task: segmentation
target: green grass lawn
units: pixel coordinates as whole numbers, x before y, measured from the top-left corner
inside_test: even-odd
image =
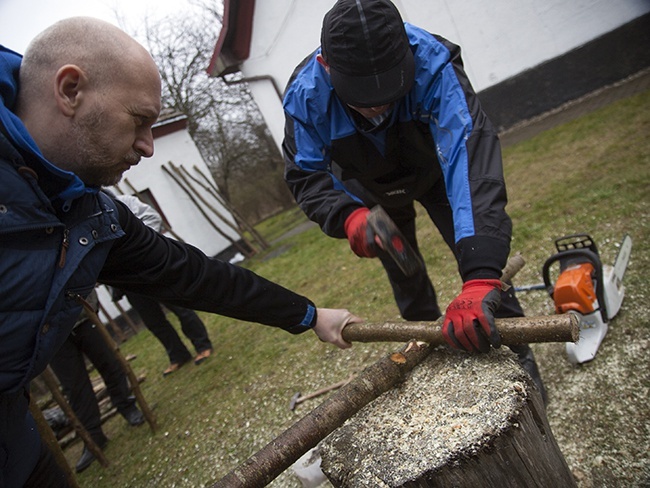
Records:
[[[521,252],[528,264],[516,279],[516,284],[539,283],[542,263],[554,252],[553,238],[579,232],[590,233],[599,247],[603,263],[612,263],[622,236],[629,232],[634,242],[632,258],[625,280],[627,292],[621,313],[610,325],[610,331],[595,361],[576,368],[566,361],[563,344],[533,345],[549,394],[548,417],[559,444],[580,486],[643,486],[650,478],[650,409],[647,402],[650,385],[649,337],[650,215],[650,91],[618,102],[577,120],[548,131],[504,151],[505,172],[509,188],[509,211],[514,223],[512,250]],[[105,431],[111,440],[105,451],[111,466],[103,469],[97,462],[77,477],[81,486],[94,488],[137,487],[207,487],[272,440],[324,398],[306,403],[291,412],[288,406],[293,393],[313,391],[348,377],[396,348],[397,344],[357,344],[345,352],[318,341],[312,332],[295,337],[276,329],[202,313],[215,347],[215,355],[201,366],[188,365],[165,379],[161,374],[167,362],[162,346],[145,330],[122,345],[121,351],[138,355],[131,365],[137,374],[146,374],[142,389],[157,417],[159,429],[153,433],[146,425],[131,429],[119,415],[105,423]],[[320,307],[344,307],[372,322],[399,318],[385,274],[377,260],[359,259],[350,252],[347,241],[328,238],[316,227],[273,245],[284,252],[267,260],[268,252],[243,264],[259,274],[311,297]],[[461,285],[454,260],[423,211],[418,216],[420,246],[443,308],[458,292]],[[294,209],[258,226],[269,242],[306,219]],[[542,291],[520,295],[528,315],[553,314],[552,302]],[[300,484],[286,471],[272,486],[299,488]],[[65,450],[73,467],[81,451],[80,442]]]

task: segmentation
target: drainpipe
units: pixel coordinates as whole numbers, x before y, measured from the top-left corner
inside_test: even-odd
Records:
[[[227,85],[233,85],[247,82],[266,81],[270,81],[281,103],[283,98],[283,94],[274,78],[270,75],[256,75],[258,76],[245,77],[235,80],[228,80],[224,75],[222,78]]]

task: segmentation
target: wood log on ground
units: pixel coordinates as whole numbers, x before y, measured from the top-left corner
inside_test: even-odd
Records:
[[[355,378],[342,387],[335,394],[272,441],[259,451],[212,486],[212,488],[248,488],[265,486],[295,462],[304,454],[369,402],[390,389],[404,379],[409,371],[429,354],[430,348],[424,343],[410,342],[400,351],[388,355],[367,368]]]
[[[575,482],[550,429],[541,397],[530,378],[520,367],[514,354],[505,348],[482,355],[469,355],[444,348],[438,348],[412,370],[405,381],[367,405],[323,441],[319,447],[322,458],[321,468],[335,487],[455,487],[480,488],[575,486]]]

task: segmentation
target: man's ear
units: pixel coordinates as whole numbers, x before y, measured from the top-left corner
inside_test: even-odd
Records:
[[[72,117],[78,108],[82,98],[82,92],[87,88],[87,78],[82,69],[75,65],[64,65],[57,71],[55,79],[55,96],[57,105],[63,114],[68,117]]]
[[[316,57],[318,63],[322,65],[329,74],[329,66],[322,55],[322,54],[318,53]]]

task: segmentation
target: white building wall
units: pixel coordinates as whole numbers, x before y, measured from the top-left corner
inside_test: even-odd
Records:
[[[200,212],[187,194],[160,166],[168,166],[170,160],[176,167],[184,166],[190,174],[202,180],[193,167],[198,167],[202,173],[212,179],[209,171],[197,148],[186,130],[180,130],[155,139],[155,151],[152,158],[142,159],[139,164],[125,172],[122,181],[116,185],[120,193],[133,194],[132,186],[138,191],[150,190],[172,229],[182,240],[200,249],[209,256],[213,256],[231,246],[231,241],[221,235]],[[210,219],[231,239],[235,241],[239,239],[237,232],[222,221],[195,196],[195,200],[199,203]],[[235,220],[230,213],[205,191],[193,182],[193,187],[198,190],[205,200],[233,225]],[[121,314],[113,304],[105,286],[99,286],[98,290],[100,302],[105,308],[110,317],[116,317]],[[125,298],[119,302],[124,310],[132,308]],[[167,232],[167,237],[176,238]]]
[[[170,161],[176,166],[184,166],[190,174],[200,179],[193,167],[197,165],[201,172],[211,178],[208,168],[186,130],[181,130],[155,139],[155,151],[153,157],[143,160],[124,174],[124,179],[117,186],[123,193],[132,194],[131,187],[126,184],[126,180],[138,191],[149,189],[155,198],[171,227],[184,241],[197,247],[210,256],[216,255],[231,245],[230,241],[213,228],[209,221],[201,213],[186,192],[182,190],[172,177],[160,167],[167,166]],[[194,198],[201,206],[209,217],[227,236],[236,241],[238,237],[237,233],[224,223],[195,196]],[[229,222],[234,223],[233,217],[206,192],[201,188],[200,194],[223,215],[227,216]],[[192,182],[194,188],[199,189],[198,185]]]
[[[480,91],[550,59],[557,57],[594,39],[628,22],[650,10],[650,3],[646,0],[544,0],[500,0],[489,2],[479,0],[422,2],[417,0],[398,0],[397,3],[406,20],[442,35],[461,46],[467,71],[476,91]]]
[[[650,0],[464,0],[394,0],[405,20],[445,37],[461,46],[466,69],[476,91],[480,91],[584,44],[650,11]],[[322,18],[335,2],[331,0],[266,0],[256,2],[250,57],[241,66],[244,77],[272,75],[282,90],[296,65],[319,45]],[[277,96],[268,81],[250,82],[251,90],[278,145],[282,139],[283,118],[279,101],[267,98]]]

